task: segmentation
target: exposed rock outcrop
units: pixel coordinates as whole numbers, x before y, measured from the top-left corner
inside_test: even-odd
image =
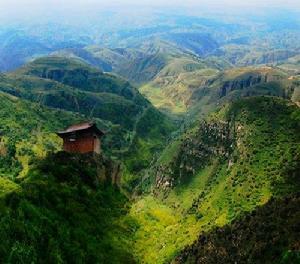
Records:
[[[189,180],[194,174],[198,172],[200,168],[207,165],[213,157],[217,157],[221,159],[229,160],[230,155],[233,149],[234,144],[234,134],[235,132],[232,126],[231,122],[225,122],[203,121],[197,129],[197,131],[192,134],[187,134],[186,138],[181,143],[177,154],[173,158],[171,162],[167,165],[159,165],[155,168],[156,188],[157,191],[161,189],[166,190],[176,185]]]
[[[246,76],[242,76],[236,79],[232,80],[225,81],[220,90],[220,95],[221,97],[226,96],[228,92],[236,90],[240,90],[248,88],[259,84],[266,83],[274,81],[280,81],[280,76],[277,76],[273,74],[263,73],[251,73],[253,74],[249,74]]]

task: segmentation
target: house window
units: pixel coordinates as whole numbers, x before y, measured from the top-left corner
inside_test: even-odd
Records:
[[[76,134],[74,133],[72,133],[69,138],[70,143],[71,142],[75,142],[76,140]]]

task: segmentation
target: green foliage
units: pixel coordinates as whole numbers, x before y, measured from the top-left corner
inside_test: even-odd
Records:
[[[55,134],[55,132],[61,130],[66,126],[78,122],[84,118],[82,116],[69,113],[58,110],[50,110],[35,104],[23,101],[15,97],[0,93],[0,101],[1,99],[0,112],[0,175],[13,178],[19,175],[24,176],[27,172],[32,158],[37,157],[45,157],[48,152],[53,152],[59,150],[61,146],[61,141]]]
[[[170,132],[174,130],[175,128],[170,119],[162,114],[157,110],[133,87],[127,82],[120,78],[100,71],[90,66],[79,60],[62,58],[62,57],[51,56],[40,58],[26,65],[12,74],[4,75],[0,77],[0,90],[18,97],[23,98],[50,107],[54,108],[82,114],[89,120],[91,119],[96,120],[100,128],[107,132],[107,136],[104,138],[103,147],[106,153],[126,162],[129,171],[134,174],[138,171],[147,167],[150,161],[149,157],[162,148]],[[147,123],[151,124],[151,128],[144,126]],[[28,148],[34,143],[27,143]],[[22,163],[29,163],[26,160]]]
[[[52,56],[48,56],[37,59],[16,71],[17,74],[35,76],[40,78],[53,80],[68,86],[76,88],[82,91],[96,93],[105,93],[118,95],[125,98],[125,99],[132,100],[138,104],[146,103],[144,99],[140,95],[137,90],[124,80],[119,77],[110,74],[104,73],[78,60]]]
[[[263,205],[273,197],[284,197],[299,190],[299,162],[300,153],[299,144],[300,140],[299,109],[287,101],[272,97],[256,97],[242,100],[223,108],[220,112],[209,119],[207,125],[194,128],[173,143],[164,151],[158,167],[154,167],[154,195],[148,195],[134,203],[129,215],[136,219],[140,226],[135,235],[134,253],[140,262],[153,263],[162,263],[170,261],[187,245],[191,244],[201,232],[209,231],[218,226],[224,226],[248,212],[254,211],[258,205]],[[216,123],[229,123],[229,127],[234,136],[233,149],[228,155],[223,149],[227,141],[225,140],[212,144],[214,137],[210,137],[217,133],[223,134],[226,130],[219,129]],[[203,156],[198,158],[196,154],[210,148],[214,154],[210,154],[202,166]],[[194,173],[185,171],[185,167],[195,169]],[[202,133],[208,129],[208,138]],[[181,177],[190,177],[184,182]]]
[[[11,192],[15,191],[19,189],[19,185],[8,179],[7,180],[4,176],[0,177],[0,196],[1,198]]]
[[[284,199],[272,199],[267,204],[256,209],[251,214],[247,214],[241,218],[236,220],[222,228],[215,229],[209,233],[201,234],[197,241],[191,246],[186,248],[174,263],[230,263],[233,259],[240,263],[260,263],[264,264],[268,263],[272,264],[287,263],[299,263],[300,259],[298,241],[299,243],[299,218],[300,214],[299,210],[300,200],[299,193]]]
[[[135,130],[138,136],[134,140],[133,144],[129,150],[126,154],[125,161],[126,166],[129,171],[137,173],[143,169],[147,168],[154,159],[153,154],[160,153],[163,149],[165,145],[166,140],[170,137],[170,132],[174,131],[174,124],[167,118],[161,113],[156,110],[152,107],[149,107],[138,120]],[[139,183],[139,175],[133,176],[129,183],[133,185],[133,186]]]
[[[39,162],[35,161],[35,166],[29,172],[25,180],[18,185],[17,191],[7,190],[7,195],[1,194],[0,223],[0,232],[2,239],[0,250],[0,263],[118,263],[122,262],[135,263],[129,251],[128,243],[124,238],[130,236],[130,229],[123,225],[120,219],[126,214],[126,206],[127,200],[118,189],[108,184],[96,184],[97,177],[101,177],[95,173],[96,162],[91,157],[61,156],[51,156]]]

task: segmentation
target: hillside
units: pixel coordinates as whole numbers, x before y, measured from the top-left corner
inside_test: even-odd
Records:
[[[2,200],[0,224],[7,228],[1,228],[5,240],[0,249],[1,261],[38,261],[41,257],[45,262],[62,260],[66,262],[78,259],[85,261],[118,263],[125,260],[129,263],[163,263],[173,260],[188,245],[196,240],[199,233],[206,232],[213,240],[215,228],[227,225],[235,232],[240,232],[239,226],[246,223],[237,221],[246,213],[255,211],[257,206],[264,206],[273,196],[276,201],[297,192],[299,188],[299,143],[299,109],[288,101],[273,97],[254,97],[237,101],[236,103],[227,105],[204,121],[200,121],[169,145],[158,160],[143,177],[135,182],[141,195],[131,202],[130,208],[126,209],[128,202],[118,190],[111,189],[110,185],[102,186],[97,179],[109,179],[109,161],[98,161],[106,167],[107,176],[100,175],[94,160],[60,153],[47,157],[47,153],[59,150],[61,144],[53,132],[67,124],[80,120],[83,116],[60,110],[48,109],[6,94],[1,94],[1,146],[1,184],[0,195]],[[289,241],[279,245],[278,249],[286,250],[294,241],[292,236]],[[194,252],[187,249],[183,254],[193,260]],[[297,200],[285,200],[294,207]],[[233,256],[228,248],[227,252],[229,259]],[[285,229],[285,236],[289,237],[289,229]],[[273,209],[267,209],[268,217]],[[147,122],[148,127],[155,125]],[[18,234],[14,229],[18,225]],[[278,220],[280,225],[285,220]],[[18,109],[17,113],[10,109]],[[23,221],[30,218],[30,222]],[[259,220],[255,218],[251,223]]]
[[[280,68],[289,72],[292,76],[296,77],[300,72],[300,56],[298,55],[295,56],[290,58],[289,59],[277,64],[277,66]]]
[[[300,161],[299,136],[299,108],[288,101],[272,97],[255,97],[241,100],[222,108],[217,114],[213,114],[205,121],[198,121],[194,128],[190,129],[167,147],[158,161],[143,179],[140,186],[140,192],[145,194],[132,207],[130,215],[137,219],[137,223],[140,227],[135,234],[134,252],[139,262],[154,263],[163,263],[171,261],[183,248],[196,240],[199,233],[212,231],[215,227],[221,227],[267,203],[273,197],[277,199],[297,192],[299,188],[298,173]]]
[[[225,102],[230,102],[246,96],[265,95],[272,95],[287,98],[291,98],[295,102],[299,101],[298,95],[299,91],[299,84],[296,77],[292,78],[288,72],[280,68],[274,67],[246,67],[225,69],[218,66],[218,61],[202,60],[194,61],[181,58],[175,59],[159,73],[153,81],[140,88],[140,90],[154,105],[162,110],[175,114],[187,114],[190,120],[199,116],[205,116],[210,112],[216,110],[217,106]]]
[[[83,116],[66,112],[59,110],[51,110],[29,102],[25,101],[13,96],[0,92],[0,100],[1,98],[0,110],[0,175],[5,178],[14,179],[18,176],[23,177],[27,174],[32,158],[43,158],[50,152],[58,151],[61,147],[61,141],[55,134],[55,132],[65,128],[66,126],[84,120]]]
[[[290,76],[287,72],[275,67],[244,67],[242,68],[236,68],[224,71],[208,79],[206,83],[194,90],[194,92],[190,97],[190,109],[189,113],[190,115],[189,119],[193,120],[206,115],[225,103],[232,102],[244,97],[265,95],[274,96],[290,99],[296,103],[300,101],[299,92],[299,84],[297,79],[290,78]]]
[[[235,90],[229,97],[242,96],[246,94],[271,94],[292,97],[293,89],[299,85],[292,84],[291,78],[297,76],[297,51],[290,52],[278,51],[278,56],[266,51],[260,53],[264,60],[245,63],[239,63],[219,53],[212,53],[206,56],[200,55],[189,49],[189,41],[201,42],[202,37],[208,41],[207,37],[189,33],[187,34],[177,33],[173,39],[170,34],[165,40],[163,36],[147,39],[136,47],[111,49],[94,46],[83,48],[82,52],[69,50],[54,53],[63,56],[75,57],[98,67],[104,68],[98,64],[102,61],[109,65],[106,69],[131,81],[140,87],[139,91],[156,107],[164,112],[172,115],[181,116],[192,110],[192,112],[204,112],[208,110],[198,108],[216,109],[212,104],[220,102],[219,94],[223,95],[219,90],[227,85],[235,87],[228,87],[230,91]],[[269,61],[268,57],[273,58],[273,66],[265,66]],[[252,56],[251,50],[245,50],[245,54]],[[185,43],[185,47],[181,47],[181,42]],[[243,90],[241,93],[236,90]],[[241,66],[253,65],[248,67]]]
[[[130,235],[130,230],[123,226],[121,220],[126,213],[128,201],[118,188],[111,185],[114,180],[115,168],[119,166],[116,162],[102,156],[95,157],[91,155],[69,155],[60,151],[62,143],[55,132],[63,129],[67,126],[85,120],[84,116],[61,110],[49,109],[40,105],[0,92],[0,126],[1,130],[0,141],[0,217],[1,235],[3,239],[0,249],[0,263],[26,263],[37,262],[41,263],[74,262],[103,262],[118,263],[123,260],[129,263],[135,263],[128,249],[126,237]]]
[[[175,33],[167,34],[166,39],[173,42],[174,43],[179,47],[183,49],[191,52],[197,55],[204,56],[209,54],[216,50],[219,46],[218,42],[209,34],[202,34],[199,32],[189,32],[185,33],[181,32],[182,33]]]
[[[154,104],[155,106],[163,111],[173,114],[185,114],[190,109],[190,99],[195,90],[205,84],[207,80],[219,72],[216,66],[211,63],[190,58],[186,58],[176,58],[163,68],[152,81],[144,85],[140,88],[140,92]]]
[[[128,170],[135,173],[146,167],[150,163],[152,155],[163,147],[166,139],[174,128],[173,122],[158,111],[133,87],[127,82],[119,78],[112,75],[106,74],[80,61],[72,59],[51,56],[38,59],[25,66],[13,73],[1,75],[0,82],[0,90],[18,97],[33,101],[46,106],[82,114],[86,116],[86,119],[97,119],[101,128],[108,131],[108,135],[105,139],[104,146],[105,151],[109,154],[120,158],[126,162]],[[149,126],[150,123],[156,126]]]
[[[130,235],[130,230],[122,227],[120,220],[126,213],[127,198],[115,187],[109,182],[113,167],[110,161],[101,157],[68,155],[64,153],[59,153],[54,155],[53,154],[40,161],[35,160],[34,165],[26,176],[25,180],[18,183],[13,183],[1,177],[0,198],[1,207],[0,232],[2,239],[0,250],[0,259],[1,263],[101,263],[135,263],[125,238]],[[107,183],[103,182],[106,177]]]
[[[226,226],[201,235],[193,245],[185,249],[183,253],[173,263],[230,263],[233,259],[239,263],[298,263],[300,259],[299,254],[299,208],[300,202],[299,193],[293,196],[278,200],[272,199],[265,205],[260,207],[248,214]]]
[[[27,63],[34,58],[47,55],[57,50],[73,47],[78,47],[78,48],[87,44],[88,40],[80,39],[80,37],[69,36],[68,38],[60,37],[61,34],[68,34],[66,33],[57,32],[54,37],[52,34],[47,35],[47,31],[58,30],[58,25],[53,26],[48,24],[47,28],[38,32],[40,25],[35,27],[34,32],[25,27],[20,27],[3,29],[3,27],[0,28],[0,70],[5,72],[17,69],[18,68]]]
[[[52,53],[56,56],[73,58],[77,58],[105,71],[112,72],[121,76],[133,83],[138,85],[146,83],[150,81],[174,58],[186,57],[187,56],[191,58],[192,54],[182,49],[174,44],[158,38],[151,38],[133,47],[121,48],[107,48],[95,45],[86,47],[81,49],[66,49]]]
[[[122,96],[127,99],[133,99],[137,102],[141,101],[142,97],[138,93],[129,83],[119,78],[109,74],[106,74],[96,69],[81,61],[76,59],[52,56],[48,56],[37,59],[30,63],[22,67],[16,71],[16,74],[33,76],[53,80],[61,83],[87,92],[102,93],[110,93]]]
[[[257,65],[275,65],[281,63],[298,54],[300,50],[296,49],[289,49],[285,47],[280,48],[276,47],[276,48],[270,50],[262,45],[258,47],[251,43],[247,43],[247,45],[238,43],[228,43],[216,51],[214,55],[221,57],[231,63],[237,67],[241,67]]]

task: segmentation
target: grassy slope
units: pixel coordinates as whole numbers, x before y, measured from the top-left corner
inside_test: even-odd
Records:
[[[281,99],[263,97],[242,100],[220,112],[217,118],[234,120],[234,126],[236,130],[235,147],[234,151],[228,159],[223,156],[213,156],[207,165],[197,170],[186,183],[180,184],[166,192],[162,190],[161,195],[157,196],[149,195],[139,200],[133,205],[130,215],[137,220],[139,227],[134,238],[134,253],[139,261],[149,263],[162,263],[171,260],[185,246],[193,242],[197,237],[199,232],[212,230],[215,226],[223,226],[245,213],[253,210],[259,205],[263,205],[272,197],[281,197],[297,191],[294,178],[289,177],[293,171],[295,172],[299,163],[300,150],[299,145],[299,125],[300,112],[295,106]],[[195,131],[183,136],[183,143],[177,142],[173,152],[165,150],[164,154],[170,156],[161,158],[164,164],[172,164],[172,160],[176,160],[185,141],[198,136]]]
[[[191,89],[205,79],[204,77],[210,76],[216,73],[217,69],[223,69],[231,66],[221,59],[212,57],[206,60],[200,59],[190,52],[186,51],[171,43],[156,39],[150,39],[137,48],[126,49],[122,48],[118,49],[108,49],[96,47],[88,47],[84,50],[94,58],[100,59],[105,61],[112,66],[112,71],[120,75],[143,88],[139,89],[155,106],[161,109],[178,113],[182,113],[186,112],[186,99],[189,95]],[[64,54],[69,54],[68,56],[79,56],[81,55],[71,50],[67,51],[61,52],[60,56],[64,56]],[[97,66],[93,60],[89,60],[90,63]],[[210,70],[204,70],[202,69],[213,68]]]
[[[140,92],[153,103],[153,105],[164,111],[176,114],[183,114],[187,112],[189,107],[189,101],[192,94],[197,87],[205,82],[210,77],[219,72],[215,69],[202,69],[203,64],[196,61],[186,61],[183,59],[176,59],[172,62],[161,71],[152,82],[148,83],[140,88]]]
[[[161,70],[153,80],[140,88],[141,93],[145,95],[155,106],[165,111],[177,114],[188,112],[193,116],[198,113],[206,113],[215,110],[220,101],[230,101],[235,98],[264,94],[269,95],[273,95],[291,98],[296,98],[293,94],[297,94],[299,89],[299,85],[296,78],[290,78],[291,73],[281,68],[269,67],[245,67],[228,69],[228,65],[218,65],[218,61],[213,61],[211,57],[204,61],[186,56],[187,57],[174,58]]]
[[[92,117],[102,118],[104,122],[117,124],[122,126],[126,129],[131,129],[133,126],[133,120],[142,112],[144,105],[140,105],[131,100],[115,94],[113,93],[96,93],[87,91],[61,84],[57,82],[41,78],[30,76],[10,75],[1,79],[1,90],[19,97],[23,98],[55,108],[59,108],[75,112],[80,112],[91,118]]]
[[[52,56],[48,56],[37,59],[17,70],[16,73],[20,75],[27,75],[50,79],[86,92],[99,93],[108,93],[117,95],[124,98],[124,99],[131,100],[137,104],[144,105],[146,104],[146,102],[136,89],[129,84],[129,83],[122,79],[113,75],[105,73],[79,60],[75,59]]]
[[[67,125],[78,122],[84,118],[82,116],[59,110],[50,110],[35,104],[21,100],[17,98],[0,92],[1,105],[0,106],[0,127],[1,131],[0,142],[0,175],[13,178],[18,175],[23,170],[20,176],[23,176],[27,173],[29,164],[32,157],[43,157],[49,152],[58,150],[61,146],[61,141],[55,134],[55,132],[62,129]]]
[[[191,247],[187,247],[181,255],[176,259],[175,263],[204,263],[208,264],[225,263],[231,263],[233,259],[239,263],[259,263],[264,264],[287,263],[299,263],[300,259],[299,250],[299,210],[300,200],[299,193],[282,199],[273,199],[265,205],[258,208],[251,213],[247,214],[241,218],[234,221],[231,225],[227,225],[222,228],[218,228],[208,233],[201,234],[196,242]]]
[[[288,73],[278,68],[266,67],[246,67],[242,68],[236,68],[225,71],[210,79],[208,87],[206,86],[200,86],[190,98],[191,106],[188,119],[192,120],[196,120],[200,117],[207,116],[207,114],[217,109],[223,104],[237,100],[244,97],[264,95],[270,95],[292,99],[292,101],[297,103],[300,100],[298,95],[300,87],[298,81],[290,78]]]
[[[184,54],[179,57],[170,58],[165,66],[155,77],[152,81],[147,83],[140,88],[140,92],[144,95],[157,107],[162,110],[176,114],[182,114],[187,112],[190,106],[190,102],[189,101],[193,93],[198,87],[202,85],[210,78],[219,72],[218,69],[220,68],[216,63],[209,60],[201,60],[187,54]]]
[[[44,162],[42,167],[34,168],[22,184],[17,184],[1,177],[1,196],[6,199],[2,207],[3,212],[0,224],[4,226],[1,236],[6,238],[0,249],[3,260],[25,261],[37,260],[41,255],[46,261],[72,261],[76,259],[96,261],[104,261],[108,260],[112,263],[126,259],[129,263],[134,259],[127,251],[128,247],[132,248],[135,260],[150,263],[160,263],[173,259],[185,245],[192,243],[196,238],[199,231],[208,231],[217,226],[223,226],[248,211],[252,211],[256,206],[264,204],[273,196],[283,196],[297,189],[293,178],[286,178],[296,170],[299,160],[299,146],[294,142],[299,142],[299,110],[285,101],[273,98],[253,98],[238,102],[231,107],[226,108],[213,118],[217,120],[235,117],[235,128],[242,127],[236,138],[238,147],[232,155],[233,163],[228,169],[228,160],[215,156],[208,165],[198,170],[190,180],[157,197],[149,195],[134,203],[128,215],[124,217],[122,210],[125,201],[121,195],[110,189],[101,189],[95,190],[89,186],[82,185],[78,177],[92,173],[86,167],[81,168],[86,171],[77,170],[77,162],[68,168],[60,165],[50,169],[49,160]],[[44,110],[40,107],[6,95],[0,95],[5,107],[1,111],[5,118],[4,136],[16,135],[10,140],[30,136],[29,130],[35,135],[35,126],[40,124],[40,134],[46,136],[48,144],[51,129],[77,117],[67,113],[62,122],[62,111]],[[160,163],[169,164],[179,152],[166,149]],[[172,150],[180,149],[182,144],[179,139]],[[69,202],[67,207],[59,205],[67,198]],[[71,181],[62,183],[60,179],[67,179],[72,175]],[[8,109],[18,109],[18,116]],[[192,135],[182,136],[184,141]],[[192,131],[197,138],[197,129]],[[31,223],[25,223],[29,216]],[[54,224],[51,219],[59,219]],[[48,237],[42,241],[38,237]],[[79,198],[77,192],[83,192]],[[89,225],[95,221],[98,225]],[[101,230],[112,230],[107,233]]]

